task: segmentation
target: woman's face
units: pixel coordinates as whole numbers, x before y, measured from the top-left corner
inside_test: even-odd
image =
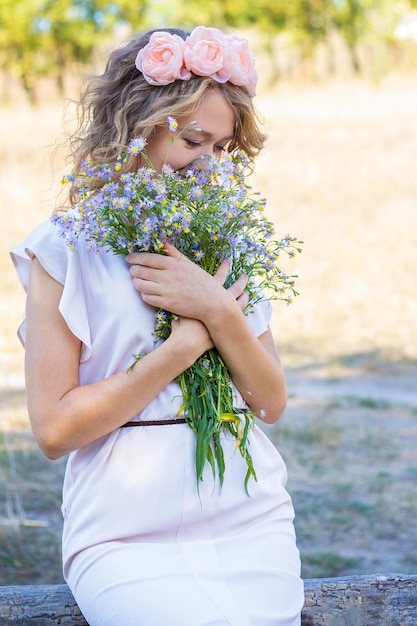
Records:
[[[214,155],[219,158],[222,152],[233,137],[235,122],[234,112],[219,90],[213,89],[205,94],[198,109],[191,115],[178,119],[178,127],[174,136],[175,140],[172,144],[172,136],[167,128],[151,138],[146,147],[146,154],[155,168],[159,173],[165,163],[169,165],[177,172],[185,172],[193,162],[202,156]],[[184,128],[188,129],[181,133]]]

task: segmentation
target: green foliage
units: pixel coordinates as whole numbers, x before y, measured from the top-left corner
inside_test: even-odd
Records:
[[[249,0],[242,2],[234,0],[226,0],[224,4],[225,17],[228,24],[237,27],[242,27],[254,25],[264,32],[273,32],[277,33],[286,29],[290,22],[293,9],[293,5],[285,0],[260,0],[256,3]]]
[[[30,98],[34,101],[36,81],[42,76],[53,76],[62,90],[62,76],[75,64],[88,65],[97,46],[110,37],[122,26],[133,31],[148,27],[179,26],[192,29],[196,24],[239,29],[256,28],[262,35],[272,66],[276,65],[273,39],[284,32],[290,44],[300,49],[303,58],[311,57],[319,43],[327,40],[333,31],[338,31],[346,42],[353,66],[358,72],[361,68],[357,52],[357,45],[365,39],[389,45],[395,44],[394,30],[401,16],[417,7],[417,0],[295,0],[205,0],[160,0],[156,3],[146,0],[133,3],[129,0],[2,0],[0,7],[0,68],[18,77]],[[277,66],[273,73],[279,75]]]
[[[142,0],[140,4],[134,8],[128,0],[118,0],[114,2],[107,0],[4,0],[0,6],[0,68],[11,73],[19,78],[30,99],[35,101],[35,85],[40,76],[52,76],[57,79],[58,85],[62,87],[62,77],[66,69],[75,63],[86,64],[90,62],[94,51],[98,44],[114,33],[116,27],[126,23],[136,28],[143,24],[146,0]]]
[[[376,47],[396,45],[394,33],[401,16],[410,11],[412,7],[417,7],[417,0],[341,0],[250,0],[208,0],[202,4],[199,0],[179,0],[175,3],[167,0],[161,0],[157,5],[167,24],[178,24],[187,28],[191,28],[198,24],[221,27],[241,29],[255,29],[261,34],[263,46],[269,56],[271,77],[273,81],[280,76],[280,69],[277,57],[276,36],[285,34],[285,45],[297,48],[304,60],[313,57],[318,45],[322,43],[327,44],[336,30],[344,40],[351,58],[351,66],[358,72],[362,70],[358,53],[358,45],[364,41]],[[329,57],[329,69],[333,60]]]
[[[304,554],[303,559],[305,566],[314,567],[317,577],[332,577],[341,575],[344,572],[349,569],[358,568],[361,562],[361,558],[345,556],[337,552],[327,551],[319,551]]]

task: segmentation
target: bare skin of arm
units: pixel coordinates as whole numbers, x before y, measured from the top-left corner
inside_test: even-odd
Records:
[[[49,275],[35,257],[32,263],[27,299],[25,370],[28,411],[35,437],[46,456],[56,459],[111,432],[136,415],[171,381],[194,362],[198,357],[213,345],[207,330],[199,320],[187,319],[175,324],[168,340],[141,360],[127,373],[121,372],[104,380],[80,387],[78,376],[81,342],[69,329],[58,309],[63,287]],[[215,280],[224,281],[226,267]]]
[[[252,333],[242,312],[247,303],[246,294],[243,290],[247,281],[243,275],[235,284],[237,297],[233,290],[224,289],[221,282],[216,281],[196,264],[190,261],[170,244],[166,244],[167,255],[147,254],[132,254],[128,257],[135,286],[145,302],[159,308],[163,308],[186,318],[190,317],[201,321],[207,329],[214,344],[222,356],[231,374],[233,381],[249,406],[257,413],[264,412],[265,423],[274,423],[281,415],[287,402],[285,379],[273,338],[269,330],[257,338]]]
[[[42,450],[49,458],[56,459],[111,432],[139,413],[156,395],[216,342],[231,371],[234,380],[254,410],[264,409],[267,413],[266,421],[275,421],[282,412],[286,400],[284,379],[272,339],[267,332],[258,341],[247,326],[242,310],[246,305],[247,299],[244,289],[247,280],[243,277],[227,290],[223,286],[228,270],[227,261],[222,264],[214,278],[183,257],[178,264],[179,252],[172,248],[172,257],[160,257],[169,261],[169,270],[160,276],[167,292],[177,291],[177,296],[165,296],[166,308],[183,316],[173,327],[170,337],[152,352],[139,361],[128,373],[124,371],[92,384],[80,386],[78,376],[81,342],[70,331],[58,309],[63,287],[47,274],[37,259],[33,260],[27,298],[26,349],[25,369],[28,410],[34,434]],[[178,291],[178,283],[172,278],[182,264],[186,271],[179,274],[199,284],[198,291],[208,290],[204,302],[221,295],[218,307],[213,304],[203,317],[206,321],[193,315],[205,307],[196,305],[196,298],[192,298],[188,307],[178,305],[177,300],[186,301],[189,296],[189,286],[186,280]],[[261,397],[269,386],[257,371],[262,362],[264,375],[275,388]],[[153,298],[139,289],[145,302]],[[227,332],[221,331],[221,325],[226,321]],[[144,255],[154,260],[161,255]],[[275,410],[269,416],[269,406]]]

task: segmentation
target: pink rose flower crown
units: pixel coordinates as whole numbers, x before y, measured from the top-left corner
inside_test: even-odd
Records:
[[[177,80],[189,80],[193,75],[210,77],[220,83],[230,82],[234,85],[244,87],[252,98],[255,94],[258,77],[256,72],[254,55],[249,49],[247,40],[231,34],[226,35],[218,29],[201,26],[197,26],[184,41],[180,36],[164,31],[157,31],[152,34],[147,45],[140,50],[135,61],[136,68],[141,72],[148,83],[157,86],[167,85]]]

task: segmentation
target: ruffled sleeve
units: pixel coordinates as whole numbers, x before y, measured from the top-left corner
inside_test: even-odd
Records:
[[[81,357],[81,362],[85,362],[91,356],[91,341],[83,279],[83,271],[79,251],[71,251],[63,239],[58,234],[58,229],[49,221],[41,224],[33,230],[25,240],[11,251],[11,256],[19,279],[25,291],[27,291],[30,273],[31,262],[35,256],[49,275],[64,287],[59,306],[59,310],[72,333],[82,342]],[[23,345],[25,345],[26,317],[24,313],[22,322],[18,330],[18,335]]]

